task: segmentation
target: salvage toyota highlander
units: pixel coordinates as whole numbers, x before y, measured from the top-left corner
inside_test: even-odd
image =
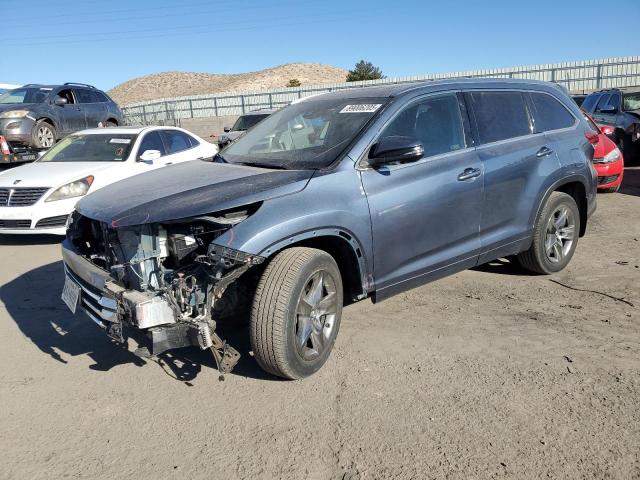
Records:
[[[497,258],[515,255],[524,268],[542,275],[557,272],[568,264],[595,208],[596,175],[591,163],[597,136],[565,91],[550,83],[512,80],[457,80],[355,89],[313,97],[275,112],[216,157],[216,162],[193,161],[137,176],[106,187],[82,199],[71,219],[62,249],[66,274],[63,298],[73,312],[79,306],[115,340],[142,336],[139,354],[156,356],[167,350],[192,345],[211,349],[221,372],[231,371],[240,354],[219,335],[222,324],[249,317],[251,346],[258,364],[269,373],[292,379],[310,376],[325,363],[337,338],[343,306],[369,297],[375,302],[408,289]]]

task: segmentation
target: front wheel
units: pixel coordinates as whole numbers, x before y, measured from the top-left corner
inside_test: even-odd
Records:
[[[577,245],[580,228],[580,217],[577,205],[572,196],[562,192],[553,192],[536,220],[532,245],[528,250],[519,254],[517,258],[521,266],[533,272],[543,274],[550,274],[560,271],[566,267],[573,255]]]
[[[32,146],[36,148],[51,148],[56,142],[57,138],[55,126],[45,120],[39,120],[34,126],[32,132]]]
[[[343,290],[340,272],[334,259],[324,251],[301,247],[294,247],[277,254],[266,268],[258,283],[252,306],[250,328],[251,346],[258,364],[267,372],[289,379],[300,379],[311,375],[321,368],[327,360],[332,349],[339,329],[343,303]]]

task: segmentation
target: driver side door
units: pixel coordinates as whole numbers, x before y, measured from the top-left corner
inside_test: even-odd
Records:
[[[402,136],[413,137],[421,142],[425,152],[423,158],[410,163],[391,164],[361,170],[361,180],[369,204],[372,229],[376,298],[382,299],[402,291],[475,265],[480,251],[479,232],[483,190],[482,164],[465,133],[466,114],[461,108],[462,100],[455,92],[424,97],[407,105],[382,129],[377,141],[387,136]]]

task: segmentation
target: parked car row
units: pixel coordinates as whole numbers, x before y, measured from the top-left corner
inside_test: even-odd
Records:
[[[496,79],[441,81],[354,89],[315,96],[272,113],[219,153],[214,160],[185,162],[114,182],[82,198],[70,218],[62,251],[66,275],[62,297],[73,313],[80,308],[114,340],[124,343],[128,336],[147,336],[139,355],[157,355],[169,349],[192,345],[211,350],[221,372],[231,371],[240,354],[219,336],[219,326],[245,313],[249,318],[251,347],[258,364],[270,373],[292,379],[310,376],[327,361],[338,333],[343,306],[368,298],[376,302],[419,285],[501,257],[514,256],[523,267],[541,275],[560,271],[569,263],[596,207],[597,174],[592,161],[601,136],[563,89],[545,82]],[[97,142],[107,159],[144,159],[147,149],[130,129],[91,132],[53,149],[31,168],[46,164],[77,142],[84,146],[91,135],[103,135]],[[89,192],[102,172],[85,165],[74,177],[62,179],[37,198],[44,203],[53,195],[64,198]]]

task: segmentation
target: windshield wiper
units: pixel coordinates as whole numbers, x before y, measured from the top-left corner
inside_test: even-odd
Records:
[[[273,169],[283,170],[287,170],[288,168],[282,165],[266,163],[256,162],[241,162],[237,164],[248,166],[251,166],[260,168]]]

